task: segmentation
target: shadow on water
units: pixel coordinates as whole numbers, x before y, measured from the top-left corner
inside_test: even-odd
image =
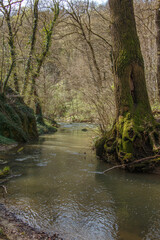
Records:
[[[105,175],[101,174],[107,167],[106,163],[96,159],[95,153],[91,149],[91,137],[95,133],[91,131],[94,126],[82,124],[64,125],[58,132],[52,135],[47,135],[41,136],[39,141],[32,144],[25,145],[23,150],[15,153],[11,152],[5,155],[3,160],[7,161],[10,165],[14,174],[21,174],[20,178],[13,178],[8,184],[8,207],[15,212],[18,217],[33,226],[52,233],[57,232],[61,234],[64,239],[73,240],[114,240],[118,239],[125,240],[137,240],[141,239],[148,240],[160,239],[160,203],[159,199],[160,193],[160,188],[159,177],[152,175],[143,175],[129,174],[120,170],[116,170],[109,172]],[[86,132],[82,131],[84,127],[88,129]]]
[[[95,177],[97,181],[103,185],[106,192],[109,192],[114,200],[114,206],[116,218],[116,222],[118,227],[118,239],[123,240],[138,240],[142,239],[149,240],[156,240],[160,239],[160,187],[159,176],[155,175],[137,174],[133,174],[127,173],[122,170],[114,170],[103,175],[97,174],[96,173]],[[102,171],[102,163],[98,162],[96,170],[98,171]]]

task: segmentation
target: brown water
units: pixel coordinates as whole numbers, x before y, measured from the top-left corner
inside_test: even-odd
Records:
[[[9,153],[1,157],[6,159],[13,170],[13,174],[22,174],[21,176],[11,179],[7,187],[9,193],[7,199],[9,208],[15,212],[17,216],[32,226],[51,233],[60,233],[61,237],[68,240],[113,240],[117,239],[130,240],[160,240],[160,176],[152,175],[142,175],[125,173],[121,170],[113,170],[105,175],[101,173],[108,167],[105,163],[97,159],[94,152],[91,149],[91,136],[96,134],[92,130],[92,126],[88,125],[89,131],[83,133],[82,128],[87,126],[83,124],[73,124],[71,125],[62,125],[58,132],[53,135],[47,135],[40,137],[39,142],[26,145],[23,150],[18,153]]]

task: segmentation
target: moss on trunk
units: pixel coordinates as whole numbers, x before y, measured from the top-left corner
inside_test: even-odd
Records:
[[[143,59],[141,52],[139,40],[137,34],[133,6],[133,1],[123,0],[110,0],[109,2],[111,11],[112,21],[113,50],[114,62],[115,91],[116,105],[116,120],[111,131],[109,132],[101,139],[96,143],[97,154],[111,162],[116,161],[122,164],[131,162],[136,159],[155,154],[155,152],[159,151],[160,133],[160,126],[154,119],[152,114],[146,87]],[[159,161],[148,162],[127,168],[133,171],[149,171],[155,167]]]
[[[158,153],[159,151],[160,133],[159,135],[160,129],[160,124],[153,119],[152,121],[148,118],[142,120],[141,117],[138,118],[128,113],[124,116],[120,116],[119,118],[113,126],[113,128],[104,136],[96,142],[97,155],[101,157],[108,162],[113,163],[119,162],[117,163],[125,164],[130,163],[137,159],[140,159],[147,156],[151,156]],[[130,171],[147,172],[152,171],[156,166],[160,164],[160,159],[159,158],[149,161],[149,160],[142,163],[127,166],[126,169]]]

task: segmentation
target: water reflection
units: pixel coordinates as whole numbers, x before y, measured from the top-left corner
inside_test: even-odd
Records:
[[[149,175],[144,175],[132,174],[126,173],[122,171],[115,170],[109,173],[109,172],[105,175],[96,175],[97,181],[101,182],[107,191],[111,192],[113,198],[115,202],[115,212],[117,217],[118,227],[118,233],[119,239],[124,240],[128,239],[132,240],[139,239],[160,239],[160,191],[159,176]],[[98,164],[97,168],[98,172],[102,168],[102,164]]]
[[[9,194],[8,203],[9,207],[15,211],[18,217],[32,225],[48,232],[59,232],[64,239],[105,240],[114,240],[119,239],[123,240],[156,239],[160,239],[160,203],[159,199],[160,193],[160,188],[159,177],[150,175],[144,175],[128,174],[119,170],[109,171],[106,175],[100,174],[107,168],[106,164],[96,159],[95,155],[90,149],[90,138],[94,133],[90,130],[86,132],[80,130],[87,126],[74,124],[66,126],[53,135],[47,135],[41,138],[39,142],[32,144],[26,145],[23,151],[16,154],[10,153],[2,157],[10,163],[14,173],[22,173],[21,177],[13,179],[9,182],[8,187]]]

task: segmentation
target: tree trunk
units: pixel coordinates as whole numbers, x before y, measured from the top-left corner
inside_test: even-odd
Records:
[[[158,93],[159,103],[160,101],[160,1],[158,0],[156,1],[158,1],[156,13],[156,20],[157,32],[157,36],[156,40],[157,44],[157,81],[158,89]]]
[[[22,95],[25,96],[27,90],[29,79],[29,74],[31,70],[32,59],[35,48],[36,42],[36,36],[38,24],[38,20],[39,16],[38,10],[39,0],[35,0],[34,3],[34,7],[33,11],[34,13],[33,24],[31,40],[31,43],[29,55],[28,57],[26,66],[25,71],[25,75],[24,82],[23,86]]]
[[[153,118],[147,92],[145,79],[143,58],[141,52],[139,40],[137,34],[133,5],[133,0],[110,0],[109,2],[112,20],[112,32],[113,46],[114,68],[115,93],[116,105],[116,119],[111,131],[107,133],[103,138],[96,142],[97,154],[101,156],[105,156],[108,161],[113,161],[113,156],[116,161],[118,161],[122,164],[133,161],[136,159],[154,154],[154,151],[158,151],[159,147],[159,126]],[[146,163],[140,165],[130,167],[130,170],[144,171],[153,168],[153,162],[146,165]]]
[[[36,88],[36,86],[34,86],[34,95],[35,107],[35,111],[37,122],[38,123],[42,125],[44,125],[44,121],[43,117],[41,104],[40,101]]]

